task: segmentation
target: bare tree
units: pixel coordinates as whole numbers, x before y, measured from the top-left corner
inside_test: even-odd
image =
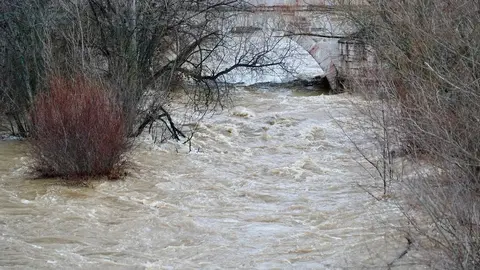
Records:
[[[28,134],[28,124],[25,115],[39,89],[44,86],[44,78],[48,69],[48,52],[47,48],[49,40],[49,24],[47,16],[45,14],[45,5],[48,1],[41,0],[28,2],[10,0],[12,1],[1,1],[0,6],[0,53],[0,105],[2,105],[7,117],[11,124],[13,134],[24,136]]]
[[[369,1],[365,6],[356,6],[351,9],[345,6],[346,18],[356,24],[358,31],[357,37],[374,50],[379,60],[378,68],[387,76],[380,76],[365,70],[367,78],[356,75],[353,91],[365,92],[374,91],[388,101],[387,110],[395,122],[394,136],[390,137],[390,144],[400,141],[407,160],[414,165],[410,170],[410,177],[403,176],[402,184],[407,189],[408,203],[412,208],[403,207],[404,211],[415,231],[417,246],[428,246],[423,251],[431,254],[429,263],[433,268],[456,269],[478,269],[480,265],[480,209],[478,205],[480,198],[480,163],[479,154],[480,84],[478,66],[480,58],[479,3],[474,1],[458,1],[442,0],[420,1]],[[387,87],[378,87],[379,83]]]
[[[100,63],[105,69],[102,75],[107,77],[117,88],[126,109],[126,114],[130,116],[133,123],[131,132],[134,136],[141,134],[144,128],[158,120],[166,124],[174,139],[185,136],[174,123],[165,105],[168,104],[172,88],[172,80],[180,78],[186,82],[185,93],[191,97],[193,109],[204,112],[220,103],[228,93],[227,88],[222,82],[223,76],[240,67],[253,69],[283,64],[283,55],[272,59],[268,53],[275,49],[275,45],[266,40],[260,40],[256,47],[262,49],[252,50],[249,40],[237,40],[240,44],[232,43],[231,29],[235,20],[235,10],[240,2],[232,0],[210,1],[123,1],[117,2],[94,0],[89,0],[90,15],[92,18],[90,31],[96,31],[95,39],[87,46],[95,49],[94,60],[103,59]],[[232,54],[236,55],[234,61],[225,57]]]
[[[246,68],[253,72],[274,66],[284,66],[283,60],[289,52],[288,48],[276,52],[280,42],[271,35],[243,37],[233,36],[237,12],[246,4],[237,0],[191,0],[187,1],[157,0],[136,1],[132,0],[113,1],[109,0],[55,0],[47,1],[34,0],[24,1],[24,5],[30,7],[37,5],[42,9],[22,12],[27,17],[29,12],[39,16],[48,15],[49,28],[39,40],[42,46],[32,44],[40,53],[34,55],[46,55],[49,66],[39,68],[43,73],[38,76],[40,82],[51,73],[69,75],[80,72],[105,81],[117,92],[130,126],[129,134],[139,136],[145,128],[150,127],[156,122],[164,123],[174,139],[186,136],[176,124],[168,109],[173,88],[181,88],[190,98],[192,108],[202,113],[222,105],[222,101],[228,96],[228,86],[225,82],[226,75],[239,68]],[[7,6],[20,12],[20,8],[13,4]],[[9,37],[15,42],[18,35],[12,33]],[[9,72],[9,78],[17,78],[15,72]],[[16,92],[18,87],[11,86],[12,92]],[[22,112],[28,111],[28,105],[25,105]],[[11,24],[15,20],[5,20]]]

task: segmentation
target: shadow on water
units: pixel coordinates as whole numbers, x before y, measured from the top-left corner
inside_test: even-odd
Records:
[[[293,81],[282,83],[275,83],[269,82],[253,84],[254,85],[245,86],[245,89],[249,89],[257,91],[274,92],[286,92],[289,96],[300,97],[316,96],[327,95],[333,95],[341,93],[343,91],[334,91],[330,86],[328,82],[325,77],[316,77],[311,79],[298,79]]]
[[[244,88],[248,90],[251,89],[254,91],[258,91],[282,93],[283,92],[289,96],[298,97],[319,96],[326,95],[330,95],[337,94],[332,92],[332,91],[329,87],[314,85],[306,85],[302,83],[279,83],[277,84],[257,84],[253,86],[247,86]]]
[[[331,90],[328,88],[320,88],[316,86],[307,86],[305,87],[295,87],[291,88],[291,95],[294,96],[300,96],[298,97],[307,96],[313,96],[328,95],[332,94]]]

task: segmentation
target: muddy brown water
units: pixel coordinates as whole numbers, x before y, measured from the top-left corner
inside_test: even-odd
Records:
[[[348,95],[327,96],[288,90],[278,91],[251,89],[238,91],[234,97],[234,106],[203,121],[193,141],[191,152],[186,145],[172,142],[158,146],[147,140],[141,142],[132,154],[133,168],[123,181],[94,181],[87,187],[68,186],[58,180],[31,179],[28,173],[27,147],[22,141],[0,141],[0,267],[7,269],[255,269],[382,269],[404,249],[405,241],[397,229],[399,212],[391,201],[375,201],[356,184],[371,181],[353,158],[355,150],[332,119],[348,119],[350,111]]]

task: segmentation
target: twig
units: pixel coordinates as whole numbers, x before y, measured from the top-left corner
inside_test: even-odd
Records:
[[[413,243],[412,239],[408,236],[405,237],[407,241],[407,245],[403,251],[394,259],[389,263],[387,265],[388,269],[390,270],[395,262],[403,258],[410,250],[413,244]]]

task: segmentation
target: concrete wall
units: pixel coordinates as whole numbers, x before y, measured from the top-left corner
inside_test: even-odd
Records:
[[[363,43],[353,39],[342,39],[338,41],[340,57],[339,62],[337,67],[341,78],[348,79],[354,78],[362,80],[369,80],[372,76],[372,74],[378,66],[376,64],[376,60],[371,48]]]

